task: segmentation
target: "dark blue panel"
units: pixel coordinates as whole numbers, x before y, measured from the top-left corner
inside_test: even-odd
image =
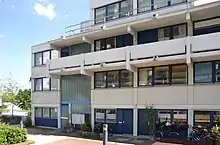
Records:
[[[198,35],[207,34],[211,33],[220,32],[220,26],[212,26],[214,27],[210,27],[202,28],[194,30],[194,35]]]
[[[38,126],[53,127],[57,128],[58,126],[58,120],[57,119],[53,119],[41,118],[35,118],[35,125]]]
[[[126,35],[121,35],[116,37],[116,47],[119,48],[119,47],[132,46],[133,44],[133,36],[129,34],[124,34]]]
[[[123,109],[117,109],[117,133],[119,134],[123,134]]]
[[[117,36],[116,39],[116,48],[123,47],[123,36],[121,35],[119,36]]]
[[[158,30],[157,29],[153,29],[151,30],[147,30],[138,32],[138,44],[141,44],[154,42],[158,41]]]
[[[109,128],[110,129],[111,129],[113,134],[118,134],[118,128],[117,123],[107,123]]]
[[[123,127],[123,133],[128,134],[133,134],[133,110],[131,109],[124,109],[123,112],[123,120],[124,118]]]
[[[145,109],[139,109],[138,112],[138,135],[149,135],[149,129],[148,122],[147,113]]]

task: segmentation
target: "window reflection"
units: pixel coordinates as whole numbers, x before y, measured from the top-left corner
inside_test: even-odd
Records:
[[[187,82],[187,66],[185,65],[178,65],[176,66],[172,66],[172,84],[186,84]]]
[[[108,83],[107,81],[108,84],[106,85],[110,88],[111,88],[119,87],[119,71],[109,71],[111,72],[107,72],[107,76],[108,80],[107,79]]]
[[[139,86],[147,86],[150,85],[148,86],[152,85],[152,68],[141,68],[143,69],[139,69]]]
[[[163,67],[155,67],[155,85],[164,85],[169,84],[169,67],[167,66]]]
[[[210,112],[208,111],[194,111],[195,121],[195,126],[200,126],[206,128],[210,127]]]

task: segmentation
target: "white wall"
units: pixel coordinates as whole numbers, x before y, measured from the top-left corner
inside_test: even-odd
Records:
[[[32,92],[32,104],[40,104],[45,105],[45,106],[49,104],[49,105],[52,104],[60,104],[59,92],[57,91],[39,91],[35,92]]]

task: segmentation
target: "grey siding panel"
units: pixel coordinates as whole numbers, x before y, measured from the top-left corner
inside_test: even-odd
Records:
[[[80,44],[72,45],[71,48],[71,52],[72,54],[70,55],[75,55],[83,53],[91,52],[91,45],[87,43],[82,43]]]
[[[64,101],[90,101],[91,99],[91,78],[89,76],[79,75],[74,75],[70,76],[62,76],[61,79],[61,100]]]

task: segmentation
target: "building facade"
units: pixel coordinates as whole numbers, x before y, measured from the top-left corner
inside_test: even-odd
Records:
[[[85,121],[90,122],[93,128],[97,124],[108,123],[114,134],[149,135],[149,127],[146,112],[146,105],[154,105],[155,124],[168,120],[180,125],[183,129],[178,131],[181,136],[186,137],[188,129],[186,125],[195,126],[193,125],[211,126],[215,124],[215,119],[219,116],[220,106],[219,90],[220,74],[220,17],[219,13],[220,5],[220,1],[208,2],[201,0],[121,0],[91,0],[91,19],[83,22],[79,24],[66,27],[65,36],[32,47],[32,56],[33,60],[32,73],[32,94],[33,114],[32,119],[35,125],[42,126],[61,128],[78,120],[73,116],[77,114]]]

